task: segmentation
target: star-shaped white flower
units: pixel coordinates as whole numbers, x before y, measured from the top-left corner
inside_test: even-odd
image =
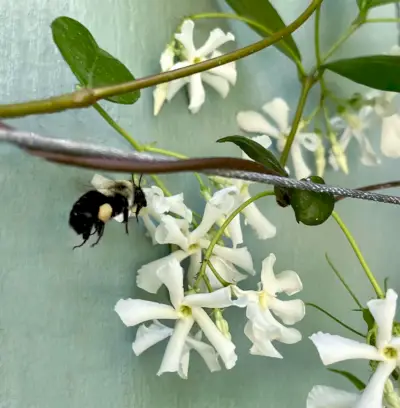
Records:
[[[363,165],[370,166],[374,166],[379,164],[380,160],[366,135],[366,131],[370,125],[370,116],[373,110],[370,106],[364,106],[357,114],[345,111],[340,116],[336,116],[331,119],[331,125],[336,131],[341,132],[339,143],[341,147],[341,153],[346,151],[350,142],[353,138],[358,142],[361,152],[360,160]],[[340,158],[335,156],[335,152],[331,150],[328,160],[333,169],[337,171],[341,167],[347,174],[347,164],[344,166],[340,166]]]
[[[311,336],[310,338],[316,347],[324,365],[329,365],[337,362],[354,359],[362,359],[380,361],[377,367],[362,395],[358,402],[354,406],[354,408],[381,408],[384,388],[386,382],[395,368],[400,365],[400,337],[392,336],[392,328],[396,310],[397,294],[390,288],[386,294],[386,298],[368,301],[367,305],[378,327],[376,339],[376,346],[362,343],[339,336],[319,332]]]
[[[308,395],[306,408],[353,408],[358,402],[360,398],[360,394],[341,390],[331,387],[327,386],[317,385],[312,388]]]
[[[163,192],[158,186],[152,186],[148,188],[142,188],[146,198],[147,206],[142,208],[138,216],[142,219],[145,226],[154,244],[157,244],[155,237],[156,226],[160,223],[162,214],[171,213],[181,217],[190,223],[192,220],[192,212],[184,203],[183,193],[167,197],[165,197]],[[91,184],[99,191],[105,193],[108,187],[116,182],[99,174],[95,174],[92,179]],[[123,222],[123,215],[121,214],[113,219],[119,222]],[[135,207],[129,211],[129,217],[135,217]],[[123,182],[131,186],[129,181],[123,180]],[[133,204],[131,199],[130,205]],[[121,180],[116,181],[121,183]],[[132,192],[132,199],[133,197],[133,190]]]
[[[244,215],[245,224],[250,226],[255,232],[258,238],[264,240],[275,237],[276,233],[276,228],[261,212],[255,203],[251,203],[240,213]],[[229,184],[237,187],[237,191],[235,204],[233,209],[235,209],[250,198],[249,187],[253,182],[243,180],[223,178],[221,177],[213,177],[214,180],[223,184]],[[271,146],[271,140],[269,136],[262,135],[250,138],[267,149]],[[234,232],[240,229],[235,227],[234,231],[230,233],[234,246],[243,243],[243,238],[241,234]],[[238,223],[240,228],[240,214],[232,221],[231,225],[234,226],[236,221]],[[251,160],[252,159],[242,151],[242,156],[244,159]]]
[[[186,339],[180,359],[178,374],[182,379],[187,379],[188,375],[190,351],[193,350],[197,351],[204,361],[211,372],[219,371],[221,368],[218,359],[218,355],[213,347],[201,341],[202,333],[200,331],[193,336],[188,335]],[[137,331],[135,340],[132,345],[133,352],[138,356],[154,345],[170,337],[174,332],[173,328],[166,326],[156,320],[148,327],[144,324],[140,325]]]
[[[263,115],[255,111],[243,111],[238,113],[237,117],[237,121],[240,128],[247,132],[265,134],[278,140],[277,149],[282,151],[285,145],[287,136],[290,132],[289,117],[289,107],[286,102],[281,98],[276,98],[266,104],[261,108],[265,113],[269,115],[276,125],[276,126],[270,124]],[[312,173],[305,161],[302,154],[302,147],[311,152],[315,152],[319,145],[319,137],[316,133],[302,132],[300,128],[296,135],[290,151],[296,177],[298,179],[309,177]]]
[[[163,319],[176,321],[174,329],[166,349],[158,375],[167,372],[180,372],[182,356],[185,352],[185,347],[191,327],[196,323],[215,349],[224,363],[226,368],[230,369],[236,364],[237,356],[235,352],[235,345],[221,333],[203,308],[225,308],[233,305],[231,298],[231,292],[229,287],[210,293],[192,294],[185,295],[183,285],[183,270],[177,260],[173,259],[157,271],[157,278],[167,287],[172,306],[139,299],[122,299],[117,302],[115,310],[125,325],[129,327],[137,325],[146,321]]]
[[[176,79],[170,82],[167,86],[158,85],[154,92],[155,100],[155,106],[154,113],[158,113],[165,99],[166,98],[169,102],[181,88],[188,84],[189,96],[190,100],[189,109],[192,113],[198,113],[205,100],[205,90],[203,85],[203,81],[212,87],[224,98],[229,94],[230,85],[235,85],[237,76],[236,68],[233,62],[209,70],[201,73],[194,74],[188,77]],[[170,52],[164,51],[161,61],[160,61],[163,71],[171,71],[198,63],[223,54],[216,49],[224,44],[235,39],[233,33],[225,33],[219,28],[212,30],[209,37],[203,46],[197,49],[195,48],[193,38],[194,22],[191,20],[185,20],[182,25],[180,33],[175,34],[175,39],[182,45],[181,60],[171,66]]]
[[[235,293],[242,302],[242,306],[244,300],[247,308],[246,315],[249,320],[246,325],[245,330],[246,336],[252,341],[253,345],[250,351],[251,354],[271,357],[282,358],[281,354],[272,345],[271,341],[276,340],[288,344],[293,344],[301,340],[301,333],[296,329],[286,327],[276,320],[271,311],[282,320],[284,324],[291,325],[295,324],[303,318],[305,314],[305,305],[300,299],[281,301],[276,297],[277,293],[284,292],[290,296],[302,290],[302,284],[298,275],[293,271],[284,271],[275,276],[273,269],[276,259],[275,254],[271,254],[262,262],[261,279],[259,286],[258,291],[244,291],[238,288],[234,288]]]
[[[137,274],[137,286],[151,293],[156,293],[162,284],[157,277],[156,272],[165,263],[172,259],[175,259],[181,262],[190,256],[190,264],[188,274],[189,282],[193,284],[192,280],[198,273],[201,265],[202,255],[202,250],[208,248],[210,241],[208,237],[208,232],[217,221],[223,217],[226,217],[232,210],[232,199],[231,194],[235,187],[230,187],[225,189],[217,191],[207,203],[205,209],[201,222],[194,230],[190,231],[189,223],[183,219],[179,219],[166,215],[161,216],[161,221],[154,234],[155,240],[160,244],[170,244],[175,245],[180,248],[167,256],[149,263],[141,267]],[[232,283],[238,278],[237,272],[233,265],[239,266],[249,273],[254,273],[251,255],[246,247],[238,248],[230,248],[225,246],[215,245],[213,252],[213,256],[221,259],[218,265],[219,268],[218,273]]]

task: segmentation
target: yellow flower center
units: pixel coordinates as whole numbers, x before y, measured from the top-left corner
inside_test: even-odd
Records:
[[[262,309],[264,309],[264,310],[268,308],[268,298],[269,298],[268,294],[264,291],[260,291],[258,297],[259,295],[259,303]]]
[[[191,308],[188,306],[182,305],[179,310],[180,314],[184,317],[188,317],[191,316],[192,312],[191,313]]]
[[[388,346],[384,348],[383,351],[384,356],[388,359],[397,359],[398,355],[398,351],[394,348],[390,346]]]
[[[200,63],[202,61],[201,57],[195,57],[193,60],[193,64]]]

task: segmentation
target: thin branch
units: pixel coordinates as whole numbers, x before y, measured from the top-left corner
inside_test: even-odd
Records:
[[[382,183],[365,186],[357,188],[356,189],[360,191],[372,191],[386,189],[400,187],[400,180],[396,180],[398,181],[393,181]],[[342,200],[347,197],[341,196],[337,196],[335,200],[338,201]]]

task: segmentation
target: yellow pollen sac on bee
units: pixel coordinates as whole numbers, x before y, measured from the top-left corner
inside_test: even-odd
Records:
[[[394,347],[388,346],[384,348],[383,351],[384,356],[389,359],[397,359],[398,355],[398,354],[397,350]]]
[[[103,222],[106,223],[111,218],[113,210],[110,204],[102,204],[104,205],[100,206],[98,213],[98,219]]]
[[[266,292],[265,291],[261,291],[259,294],[259,301],[261,308],[266,309],[268,308],[268,296]]]

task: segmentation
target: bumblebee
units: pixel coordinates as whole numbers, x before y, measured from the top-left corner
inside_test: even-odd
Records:
[[[132,182],[125,180],[117,181],[113,181],[106,179],[101,176],[95,176],[92,183],[99,186],[98,190],[92,190],[87,192],[78,199],[74,204],[70,212],[69,219],[69,225],[77,234],[82,236],[83,242],[79,245],[73,247],[73,250],[84,245],[92,235],[97,234],[97,240],[90,246],[93,247],[98,244],[104,233],[105,225],[110,219],[122,214],[126,232],[128,235],[128,220],[130,209],[136,207],[135,214],[137,218],[141,209],[147,206],[145,194],[140,186],[141,177],[137,186],[132,178]]]

